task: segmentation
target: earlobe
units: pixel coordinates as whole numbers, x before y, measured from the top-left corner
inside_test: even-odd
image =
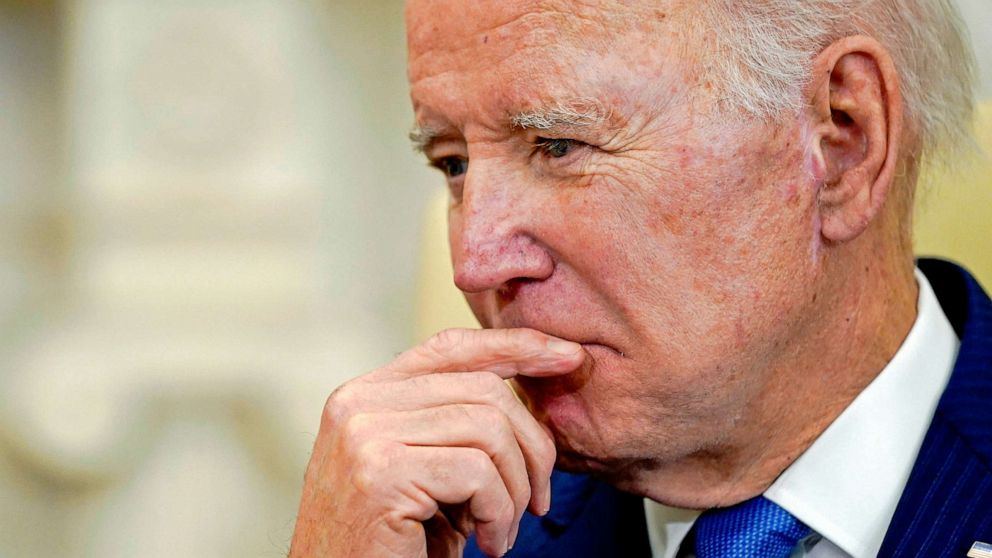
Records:
[[[821,171],[813,177],[816,183],[822,235],[827,241],[838,243],[850,241],[864,232],[881,210],[891,189],[899,153],[899,142],[901,134],[902,110],[897,74],[887,51],[874,39],[859,36],[845,38],[831,45],[818,56],[814,64],[816,78],[811,85],[810,104],[814,123],[810,156],[815,158],[811,166]]]

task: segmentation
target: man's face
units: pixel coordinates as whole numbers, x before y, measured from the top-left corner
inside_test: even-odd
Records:
[[[805,166],[799,120],[767,124],[722,116],[718,95],[700,77],[702,41],[687,30],[688,7],[665,1],[626,2],[413,0],[408,6],[409,70],[417,125],[427,132],[426,155],[447,174],[452,196],[448,226],[457,282],[485,328],[530,327],[585,344],[592,365],[563,378],[519,380],[518,386],[537,416],[554,431],[562,465],[630,478],[638,469],[662,467],[689,458],[716,458],[735,451],[757,429],[774,427],[749,420],[789,395],[775,378],[808,325],[819,238],[814,216],[815,194]]]

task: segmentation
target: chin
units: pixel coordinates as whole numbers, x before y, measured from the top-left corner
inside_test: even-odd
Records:
[[[606,460],[582,454],[563,448],[559,448],[555,467],[566,472],[575,473],[591,474],[597,476],[608,477],[616,474],[621,467],[621,464],[615,460]]]
[[[569,473],[590,475],[622,491],[641,496],[647,496],[647,491],[641,473],[646,465],[644,461],[633,459],[602,459],[576,453],[562,448],[558,454],[555,468]]]
[[[554,438],[557,451],[556,467],[569,472],[608,475],[622,467],[626,461],[614,457],[618,450],[599,435],[593,419],[588,412],[588,408],[577,391],[569,391],[562,386],[541,385],[537,390],[532,384],[523,389],[523,396],[535,418],[550,430]]]

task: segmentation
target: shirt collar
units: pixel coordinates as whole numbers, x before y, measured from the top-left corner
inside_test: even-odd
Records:
[[[943,390],[949,379],[959,346],[959,342],[926,277],[917,269],[916,274],[919,291],[916,320],[905,340],[887,366],[820,436],[765,492],[765,496],[785,509],[851,556],[875,556],[879,550]],[[673,558],[699,513],[667,507],[646,499],[645,506],[652,549],[656,558]]]
[[[765,496],[785,509],[852,556],[873,556],[877,555],[924,438],[942,392],[950,377],[959,346],[959,342],[926,277],[917,270],[916,277],[919,286],[918,317],[902,345],[889,363],[876,378],[796,461],[765,491]]]

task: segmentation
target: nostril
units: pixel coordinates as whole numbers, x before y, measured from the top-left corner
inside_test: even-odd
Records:
[[[513,301],[518,295],[520,290],[527,284],[534,282],[534,279],[522,278],[515,278],[505,282],[497,288],[496,293],[499,304],[504,305]]]

